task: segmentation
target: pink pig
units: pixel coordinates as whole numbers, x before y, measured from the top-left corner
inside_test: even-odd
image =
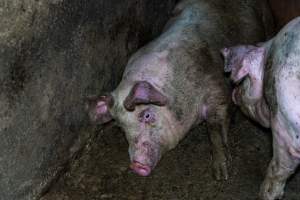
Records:
[[[265,127],[272,129],[273,135],[273,158],[270,164],[264,181],[261,187],[260,197],[264,200],[272,200],[282,198],[286,181],[291,174],[293,174],[300,161],[300,16],[289,23],[272,39],[264,43],[261,43],[256,46],[248,45],[231,47],[222,49],[222,53],[225,59],[225,72],[231,72],[231,78],[236,85],[232,95],[233,100],[241,109],[245,114]]]
[[[182,0],[174,10],[174,16],[170,19],[161,35],[134,54],[130,59],[127,65],[121,81],[117,88],[109,94],[91,99],[88,104],[89,115],[92,121],[99,124],[106,123],[114,119],[125,132],[129,145],[130,166],[133,171],[142,176],[148,176],[157,164],[163,154],[177,145],[190,129],[205,121],[211,138],[213,161],[212,167],[217,179],[228,179],[226,148],[227,144],[227,136],[229,120],[228,108],[230,103],[230,91],[223,75],[222,60],[218,50],[223,46],[245,41],[252,42],[264,39],[267,32],[266,28],[272,16],[268,14],[265,0],[250,1],[245,8],[243,0],[225,2],[221,0],[216,1],[198,0]],[[260,16],[264,16],[264,21],[260,21]],[[236,19],[234,26],[232,19]],[[252,27],[250,31],[248,27]]]

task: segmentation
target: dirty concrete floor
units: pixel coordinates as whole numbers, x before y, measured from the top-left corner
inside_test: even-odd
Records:
[[[167,153],[160,162],[150,177],[140,177],[131,172],[128,168],[129,160],[127,153],[127,143],[121,130],[113,126],[107,126],[104,131],[99,131],[78,159],[71,163],[70,167],[66,174],[60,178],[41,200],[98,200],[102,199],[131,200],[253,200],[257,199],[257,195],[268,164],[271,158],[271,135],[268,130],[264,130],[245,119],[241,113],[237,113],[230,131],[230,149],[232,157],[232,161],[230,165],[230,180],[218,182],[213,179],[211,167],[211,156],[208,136],[205,127],[201,126],[192,130],[184,140],[173,150]],[[297,172],[287,184],[285,200],[300,200],[300,172]]]

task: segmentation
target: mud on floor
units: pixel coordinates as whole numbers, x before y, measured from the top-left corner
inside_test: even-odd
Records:
[[[68,171],[50,190],[41,200],[98,200],[102,199],[131,200],[253,200],[257,199],[257,195],[266,170],[271,157],[271,134],[268,130],[264,130],[245,119],[240,112],[238,113],[232,125],[229,136],[232,160],[229,167],[230,173],[230,179],[227,181],[222,181],[218,182],[213,179],[211,167],[211,156],[208,136],[204,125],[192,130],[184,140],[173,150],[166,154],[157,166],[150,177],[140,177],[133,173],[128,169],[129,161],[127,150],[127,142],[121,130],[114,126],[107,126],[104,131],[100,131],[86,148],[78,159],[73,162]],[[297,172],[287,184],[285,200],[300,200],[300,172]]]

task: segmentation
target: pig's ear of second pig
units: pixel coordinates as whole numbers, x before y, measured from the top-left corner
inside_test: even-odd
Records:
[[[112,106],[113,106],[114,102],[112,95],[108,94],[108,95],[97,96],[93,96],[87,97],[85,108],[87,111],[91,122],[95,124],[103,124],[108,122],[112,120],[112,116],[109,110]]]
[[[165,96],[152,85],[149,82],[145,81],[139,81],[134,85],[129,94],[124,101],[124,107],[129,111],[134,111],[136,105],[147,104],[151,104],[155,105],[162,106],[166,105],[169,99]]]
[[[243,71],[238,73],[246,73],[246,76],[248,73],[250,77],[253,78],[259,78],[259,77],[262,72],[264,68],[264,64],[265,56],[266,52],[265,47],[261,46],[263,47],[256,47],[247,53],[244,57],[242,63],[242,68],[238,71]]]
[[[231,70],[231,78],[234,82],[238,82],[244,78],[248,75],[252,78],[257,78],[262,71],[263,69],[263,65],[265,54],[265,48],[263,47],[257,47],[251,46],[251,50],[248,51],[243,57],[241,61],[241,64],[238,63],[234,65],[234,66]]]

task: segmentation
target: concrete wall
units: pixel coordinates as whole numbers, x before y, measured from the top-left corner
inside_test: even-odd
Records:
[[[37,199],[64,169],[64,165],[83,147],[87,139],[94,132],[87,129],[87,117],[84,111],[84,97],[88,94],[93,94],[111,90],[118,84],[128,58],[134,51],[157,35],[158,35],[169,16],[176,0],[44,0],[1,0],[0,5],[0,147],[0,200]]]

